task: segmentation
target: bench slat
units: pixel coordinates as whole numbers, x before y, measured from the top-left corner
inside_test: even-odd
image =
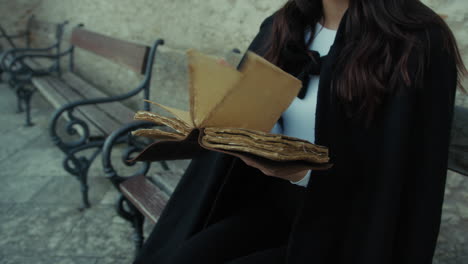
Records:
[[[147,46],[109,37],[101,34],[92,32],[81,28],[77,28],[73,30],[70,42],[74,45],[81,48],[92,52],[98,55],[111,60],[119,64],[122,64],[127,66],[137,73],[144,74],[146,66],[146,62],[150,48]]]
[[[141,175],[142,176],[136,176],[129,179],[122,183],[120,186],[122,193],[143,215],[153,223],[156,223],[157,220],[167,202],[168,198],[160,189],[148,180],[145,176]]]
[[[41,91],[46,97],[46,98],[52,102],[56,108],[60,107],[66,103],[85,99],[84,98],[71,89],[68,85],[54,77],[43,77],[41,78],[34,78],[33,83],[37,86],[42,86]],[[120,127],[121,125],[110,118],[98,108],[94,105],[78,107],[77,112],[81,113],[91,125],[90,128],[94,126],[101,132],[98,134],[109,134]]]
[[[67,72],[62,75],[62,79],[69,85],[78,93],[87,98],[103,98],[108,96],[89,83],[73,73]],[[113,103],[100,104],[96,105],[96,106],[109,115],[113,119],[120,124],[124,124],[132,121],[135,111],[127,107],[118,101]]]
[[[65,104],[69,102],[64,96],[57,92],[54,86],[49,83],[48,78],[50,77],[42,77],[40,78],[33,78],[32,81],[33,83],[45,98],[56,108],[58,108]],[[100,130],[93,126],[89,126],[91,136],[102,136],[104,135]],[[89,121],[87,117],[83,115],[79,110],[74,114],[76,114],[77,118],[87,121]],[[67,121],[69,120],[68,116],[64,115]],[[78,130],[81,136],[83,135],[82,131]]]
[[[98,98],[105,98],[109,96],[102,92],[94,86],[81,78],[75,74],[70,72],[67,72],[61,75],[64,82],[83,98],[89,99]],[[95,105],[99,108],[106,113],[116,122],[120,124],[124,124],[133,121],[133,117],[135,113],[135,111],[127,107],[118,101],[113,103],[101,104]],[[47,65],[42,61],[28,58],[24,60],[28,65],[32,65],[38,68],[43,68]]]
[[[121,127],[120,123],[116,122],[108,116],[95,105],[85,105],[87,106],[82,106],[76,109],[88,118],[93,125],[100,129],[103,133],[107,135],[111,133],[115,130]],[[56,78],[49,78],[49,82],[56,87],[56,91],[61,94],[70,102],[74,102],[79,100],[88,99],[75,92],[72,88],[62,81]]]

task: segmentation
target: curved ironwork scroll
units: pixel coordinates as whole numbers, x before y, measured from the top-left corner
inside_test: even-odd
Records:
[[[122,163],[127,166],[133,166],[137,163],[131,161],[133,155],[142,151],[148,143],[140,141],[131,135],[131,131],[141,128],[146,128],[155,127],[154,123],[142,121],[130,123],[112,133],[104,142],[102,156],[102,164],[106,176],[112,183],[117,190],[119,190],[119,184],[123,182],[128,177],[132,177],[138,175],[146,175],[150,168],[150,162],[142,162],[140,169],[134,172],[133,174],[126,177],[120,176],[113,165],[111,155],[114,147],[121,143],[125,143],[126,147],[122,152]]]
[[[88,172],[91,165],[101,151],[102,141],[94,141],[71,150],[66,153],[66,156],[63,161],[63,166],[66,171],[72,175],[77,178],[81,185],[82,201],[83,205],[80,209],[90,208],[90,204],[88,196],[88,192],[89,188],[87,178],[88,180]],[[78,155],[83,151],[93,149],[95,149],[90,156]]]

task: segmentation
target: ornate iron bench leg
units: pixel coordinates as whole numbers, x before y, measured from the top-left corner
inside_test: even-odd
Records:
[[[144,239],[143,229],[144,225],[144,217],[134,206],[130,206],[133,215],[132,224],[134,231],[134,236],[133,238],[136,250],[135,251],[135,255],[139,254],[139,252],[143,245]]]
[[[31,104],[30,106],[32,96],[35,90],[26,88],[26,84],[22,83],[24,84],[18,84],[16,88],[17,101],[18,107],[18,113],[25,111],[25,126],[29,127],[34,125],[31,121]],[[25,110],[23,110],[23,103],[25,107]]]
[[[72,175],[76,177],[76,178],[80,183],[80,188],[82,196],[82,206],[78,209],[83,210],[90,207],[89,199],[88,194],[89,187],[87,181],[88,176],[89,166],[87,159],[83,157],[77,158],[74,155],[74,153],[69,153],[65,158],[63,163],[64,169]]]
[[[80,171],[78,177],[81,186],[80,188],[82,196],[82,199],[83,205],[82,209],[90,208],[89,195],[89,191],[88,178],[89,168],[90,164],[85,160],[80,160],[81,163],[86,165],[80,167]]]
[[[29,89],[25,89],[24,94],[25,111],[26,117],[26,121],[25,126],[27,126],[29,127],[34,125],[31,120],[31,99],[33,94],[35,90]]]
[[[68,150],[68,152],[65,152],[66,156],[63,162],[64,169],[78,180],[80,184],[80,188],[82,196],[82,206],[78,209],[81,211],[85,209],[90,208],[90,205],[88,193],[89,189],[88,182],[88,175],[90,166],[94,160],[101,151],[102,140],[101,141],[93,142],[78,148]],[[92,148],[96,148],[93,153],[90,157],[81,156],[76,158],[76,153]]]
[[[138,255],[143,245],[144,239],[143,229],[144,225],[144,217],[132,204],[127,201],[125,197],[121,195],[118,201],[117,205],[116,210],[119,216],[128,221],[132,223],[133,231],[134,231],[133,238],[135,246],[135,256]]]
[[[22,95],[19,94],[23,91],[22,90],[20,87],[15,87],[17,102],[17,113],[22,113],[24,111],[23,109],[22,102],[23,104],[22,99]]]
[[[90,142],[85,145],[77,146],[79,147],[67,146],[61,142],[60,142],[58,138],[53,138],[55,139],[54,143],[60,146],[62,150],[66,155],[63,161],[63,168],[80,182],[80,187],[82,200],[83,204],[79,209],[81,211],[91,207],[89,200],[88,192],[89,188],[88,183],[88,175],[89,169],[91,165],[96,158],[101,152],[101,147],[103,143],[101,140]],[[91,150],[89,149],[94,149],[94,151],[89,157],[83,156],[78,156],[76,155],[82,151]],[[72,123],[68,123],[70,124],[69,128],[71,133],[70,135],[74,134],[77,131],[72,131],[73,129]]]

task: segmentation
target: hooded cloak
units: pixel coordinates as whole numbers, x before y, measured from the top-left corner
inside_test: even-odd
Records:
[[[430,28],[423,43],[430,41],[430,62],[426,68],[422,88],[406,87],[400,93],[386,97],[377,114],[369,126],[348,116],[331,88],[335,64],[346,40],[345,31],[346,13],[339,27],[335,41],[321,67],[316,118],[316,144],[327,146],[334,166],[326,172],[313,172],[296,216],[288,241],[286,263],[293,264],[431,264],[439,231],[446,178],[449,138],[457,79],[456,65],[453,57],[447,55],[443,47],[443,36],[438,28]],[[209,152],[193,159],[173,193],[135,263],[140,264],[160,262],[181,243],[210,224],[224,218],[231,212],[263,197],[269,185],[285,180],[263,175],[260,171],[247,165],[239,159],[225,154]],[[272,33],[273,15],[265,20],[249,49],[261,55],[266,51],[262,48]],[[416,64],[409,61],[409,72],[416,72],[411,66]]]

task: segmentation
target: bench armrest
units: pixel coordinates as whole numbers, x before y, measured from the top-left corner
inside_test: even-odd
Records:
[[[44,52],[49,52],[53,49],[57,47],[59,45],[56,43],[48,47],[42,48],[12,48],[4,52],[7,54],[15,55],[19,53],[23,53]]]
[[[144,121],[136,121],[127,124],[115,131],[107,137],[104,143],[102,153],[102,164],[106,176],[113,184],[116,189],[119,190],[119,185],[127,178],[119,176],[112,163],[111,155],[114,147],[125,142],[126,147],[123,151],[122,159],[121,162],[128,166],[134,166],[136,162],[131,162],[132,156],[142,151],[148,144],[148,140],[132,136],[131,132],[137,129],[156,127],[156,124]],[[130,177],[141,175],[146,175],[150,167],[150,162],[141,162],[139,167],[141,168],[134,173]]]
[[[88,125],[86,121],[78,118],[74,114],[75,110],[80,107],[99,104],[110,103],[124,100],[124,99],[128,98],[127,95],[119,95],[121,96],[106,97],[80,100],[68,103],[63,105],[54,112],[51,119],[49,127],[49,133],[54,143],[60,148],[64,150],[66,149],[75,148],[86,143],[90,137],[90,130]],[[57,134],[59,122],[58,121],[62,116],[67,117],[68,121],[65,128],[66,133],[70,135],[76,135],[77,133],[76,129],[74,129],[75,126],[79,127],[82,132],[79,139],[70,141],[66,141]]]
[[[41,53],[48,54],[52,49],[57,48],[58,44],[57,43],[53,45],[45,48],[13,48],[9,49],[2,53],[1,62],[0,62],[3,66],[4,64],[6,59],[9,58],[14,58],[20,55],[25,54],[36,54]]]
[[[57,47],[57,45],[53,45],[53,46],[46,48],[38,49],[20,48],[16,48],[10,49],[4,52],[0,58],[0,64],[2,69],[11,71],[12,66],[10,66],[15,64],[14,62],[22,61],[25,58],[29,56],[29,57],[41,55],[52,55],[48,53],[52,49]]]
[[[70,49],[66,51],[59,54],[32,53],[23,53],[15,57],[11,61],[2,60],[2,68],[7,72],[11,74],[14,80],[18,75],[27,75],[31,77],[36,76],[42,76],[50,74],[54,72],[60,72],[59,61],[61,57],[70,54]],[[24,61],[27,59],[45,59],[50,60],[53,62],[50,66],[42,68],[33,68]]]
[[[73,113],[80,107],[99,104],[110,103],[124,100],[130,97],[129,94],[115,96],[80,100],[68,103],[63,105],[54,112],[51,119],[49,127],[49,134],[51,137],[53,142],[61,149],[66,152],[67,149],[73,149],[86,144],[89,140],[91,135],[90,133],[90,129],[86,121],[79,118]],[[77,135],[77,129],[74,127],[79,127],[81,134],[79,139],[67,141],[58,134],[57,132],[59,128],[59,118],[64,117],[69,120],[65,126],[65,132],[70,136]]]
[[[64,56],[66,56],[70,54],[73,50],[73,48],[70,48],[65,51],[61,52],[57,54],[52,54],[44,52],[38,51],[25,51],[18,55],[14,57],[13,61],[17,61],[26,59],[27,58],[38,58],[45,59],[56,60]]]

